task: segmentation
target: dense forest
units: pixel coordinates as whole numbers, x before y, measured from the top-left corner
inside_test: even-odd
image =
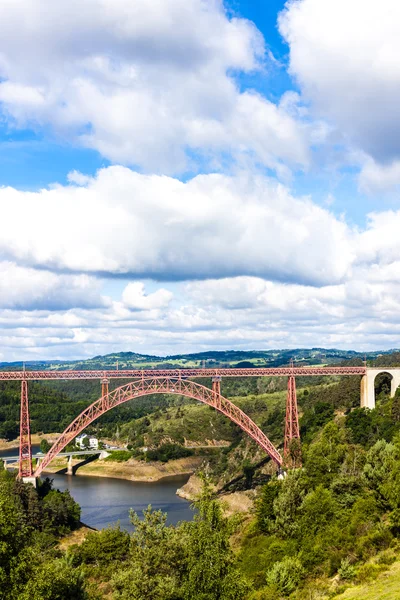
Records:
[[[83,591],[82,575],[68,562],[65,556],[56,546],[60,537],[77,528],[80,523],[80,508],[71,497],[68,491],[62,492],[52,489],[52,484],[49,479],[39,482],[37,489],[16,479],[14,475],[4,470],[0,460],[0,600],[38,600],[67,599],[82,600],[86,597]]]

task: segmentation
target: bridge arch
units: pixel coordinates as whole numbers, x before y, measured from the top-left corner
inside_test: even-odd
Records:
[[[366,374],[362,377],[361,386],[361,406],[372,409],[375,408],[375,380],[378,375],[384,374],[391,377],[390,386],[391,386],[390,393],[391,398],[395,395],[396,390],[400,384],[400,368],[383,368],[368,368]]]
[[[213,407],[233,421],[244,431],[281,467],[283,460],[279,452],[264,433],[247,415],[231,402],[216,392],[191,380],[179,379],[171,377],[156,377],[138,379],[117,388],[107,394],[102,396],[83,411],[64,431],[45,456],[33,474],[38,477],[50,462],[81,432],[90,424],[98,418],[113,408],[133,399],[150,394],[176,394],[185,396],[199,401]]]

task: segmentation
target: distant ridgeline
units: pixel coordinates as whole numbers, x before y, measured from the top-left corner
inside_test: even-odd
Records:
[[[331,364],[339,364],[345,361],[362,364],[366,357],[368,364],[391,366],[400,364],[400,351],[394,350],[370,352],[366,354],[354,351],[318,348],[296,349],[248,351],[227,350],[223,351],[210,351],[191,354],[172,355],[164,357],[128,352],[115,353],[86,359],[69,361],[29,361],[24,364],[27,369],[44,369],[59,370],[72,369],[77,370],[149,368],[208,367],[250,367],[277,367],[287,365],[292,360],[299,366]],[[0,362],[0,368],[10,370],[23,368],[23,362]]]

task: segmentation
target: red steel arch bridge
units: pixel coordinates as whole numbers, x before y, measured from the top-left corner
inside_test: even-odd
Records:
[[[19,476],[25,479],[39,476],[49,463],[82,431],[90,424],[106,412],[127,401],[149,394],[177,394],[198,400],[216,409],[234,422],[258,444],[280,469],[283,465],[300,466],[301,456],[299,451],[294,465],[291,456],[291,445],[295,439],[300,449],[300,438],[295,380],[296,376],[355,375],[367,376],[367,367],[297,367],[292,365],[288,367],[270,368],[258,368],[184,369],[107,370],[25,371],[0,371],[0,381],[21,381]],[[101,396],[81,413],[65,430],[44,457],[39,466],[33,472],[31,445],[28,390],[28,381],[55,380],[97,380],[101,382]],[[259,376],[287,377],[288,381],[283,456],[256,424],[240,409],[221,395],[221,377],[261,377]],[[120,386],[110,392],[108,387],[109,381],[116,379],[132,379],[130,383]],[[212,379],[211,389],[192,380],[199,377]]]

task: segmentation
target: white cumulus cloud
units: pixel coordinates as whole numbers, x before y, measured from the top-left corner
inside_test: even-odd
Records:
[[[2,261],[0,265],[0,308],[5,308],[37,310],[64,310],[79,307],[94,308],[106,306],[111,303],[108,298],[101,296],[100,289],[100,282],[95,278],[84,274],[74,275],[60,275],[48,271],[22,267],[10,262]]]
[[[386,164],[381,164],[369,158],[365,163],[362,168],[359,179],[361,189],[368,192],[382,192],[394,189],[400,187],[400,159]]]
[[[59,0],[55,3],[44,0],[13,0],[0,3],[0,101],[4,114],[14,126],[41,128],[51,126],[56,134],[69,137],[73,134],[83,145],[95,149],[113,162],[138,166],[148,171],[169,173],[198,169],[191,156],[200,152],[204,161],[228,154],[253,157],[273,169],[281,169],[281,163],[304,166],[308,161],[307,141],[301,126],[280,106],[255,93],[240,91],[232,73],[253,71],[263,64],[266,46],[261,34],[252,23],[244,19],[227,17],[221,0],[85,0]]]
[[[382,0],[378,2],[370,0],[289,0],[279,19],[279,28],[290,47],[290,71],[299,82],[304,96],[312,102],[313,108],[341,131],[345,139],[371,157],[372,161],[365,167],[361,182],[366,186],[378,188],[399,182],[399,170],[397,162],[400,158],[400,72],[398,61],[400,50],[400,3],[396,0]]]
[[[143,310],[150,310],[164,308],[169,304],[173,296],[172,292],[163,288],[161,288],[154,292],[149,294],[145,294],[145,285],[141,282],[131,282],[125,288],[122,295],[122,299],[125,305],[130,309]]]
[[[168,177],[142,175],[123,167],[114,166],[100,170],[86,185],[58,186],[36,192],[19,191],[13,188],[0,188],[2,216],[0,223],[0,253],[9,259],[28,266],[57,270],[169,280],[215,278],[239,275],[247,275],[319,285],[340,281],[348,272],[353,260],[352,233],[344,222],[306,198],[294,198],[285,187],[268,178],[243,174],[235,177],[220,175],[200,175],[184,183]]]

